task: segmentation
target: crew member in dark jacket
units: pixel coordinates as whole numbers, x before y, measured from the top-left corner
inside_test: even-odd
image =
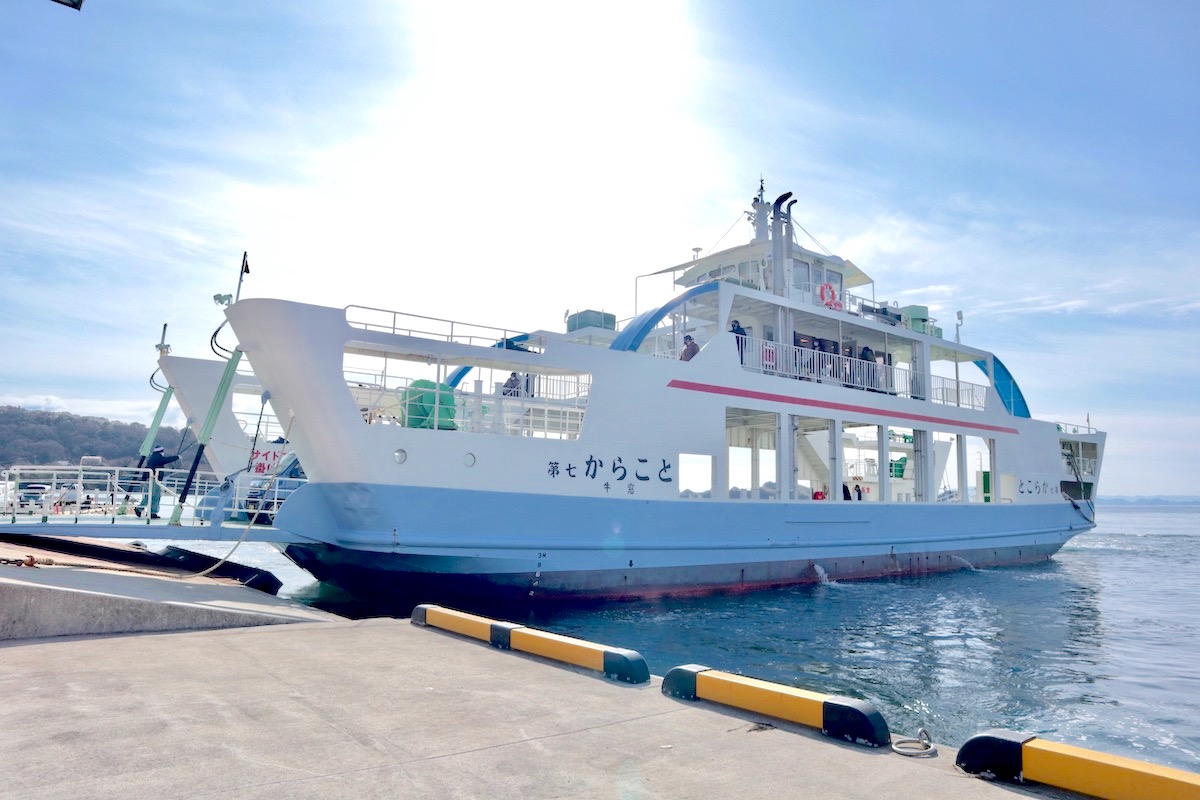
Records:
[[[744,363],[744,352],[745,350],[747,331],[741,326],[739,321],[735,319],[731,322],[730,329],[736,338],[736,342],[739,355],[739,361]]]
[[[179,455],[166,456],[162,446],[156,446],[146,461],[145,467],[150,473],[147,489],[135,510],[135,514],[140,517],[148,505],[151,519],[158,519],[161,499],[161,489],[158,482],[159,473],[162,468],[179,460]]]

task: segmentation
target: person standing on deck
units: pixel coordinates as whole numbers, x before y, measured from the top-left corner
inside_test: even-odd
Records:
[[[699,347],[695,342],[691,335],[684,335],[684,346],[681,352],[680,360],[685,361],[690,361],[699,351]]]
[[[147,488],[140,503],[134,510],[136,515],[140,517],[144,509],[149,508],[151,519],[158,519],[161,499],[161,489],[158,483],[159,471],[165,466],[179,460],[179,455],[166,456],[162,446],[155,446],[144,467],[150,471]]]
[[[736,339],[740,362],[744,364],[744,355],[747,332],[741,325],[739,321],[735,319],[731,322],[730,331],[735,335]]]
[[[520,394],[520,382],[516,372],[512,372],[510,376],[503,386],[502,390],[502,394],[508,396],[516,396]]]

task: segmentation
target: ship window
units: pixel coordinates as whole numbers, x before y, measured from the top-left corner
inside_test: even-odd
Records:
[[[838,297],[841,297],[843,286],[843,275],[833,270],[826,270],[824,283],[830,283],[834,288]]]
[[[726,412],[726,430],[728,469],[728,496],[735,498],[773,498],[777,496],[776,486],[777,462],[776,435],[779,429],[779,417],[777,413],[741,408],[727,407]]]
[[[713,459],[711,455],[699,454],[681,453],[678,460],[679,468],[679,482],[680,496],[685,498],[712,497],[712,479]]]
[[[804,289],[809,282],[809,271],[810,267],[807,262],[800,261],[794,263],[793,268],[792,284],[795,289]]]

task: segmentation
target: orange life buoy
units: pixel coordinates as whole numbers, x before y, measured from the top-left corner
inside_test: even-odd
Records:
[[[831,283],[823,283],[819,290],[820,301],[827,307],[832,309],[837,303],[837,294],[836,290]]]

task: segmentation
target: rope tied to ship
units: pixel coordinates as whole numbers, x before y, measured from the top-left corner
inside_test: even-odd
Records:
[[[36,558],[31,555],[27,555],[22,558],[0,558],[0,565],[7,565],[29,567],[36,567],[40,565],[55,565],[54,560],[49,558]]]
[[[253,526],[256,514],[248,514],[248,520],[240,538],[234,544],[228,553],[211,566],[199,572],[195,573],[190,577],[205,577],[226,563],[246,539]],[[276,481],[277,473],[273,472],[268,477],[266,482],[262,489],[263,497],[267,496]],[[286,444],[290,436],[290,431],[295,419],[294,413],[285,430],[283,439]]]
[[[937,748],[932,742],[930,735],[926,728],[922,727],[918,729],[916,738],[901,738],[894,741],[891,746],[893,751],[898,754],[911,757],[931,757],[937,754]]]

